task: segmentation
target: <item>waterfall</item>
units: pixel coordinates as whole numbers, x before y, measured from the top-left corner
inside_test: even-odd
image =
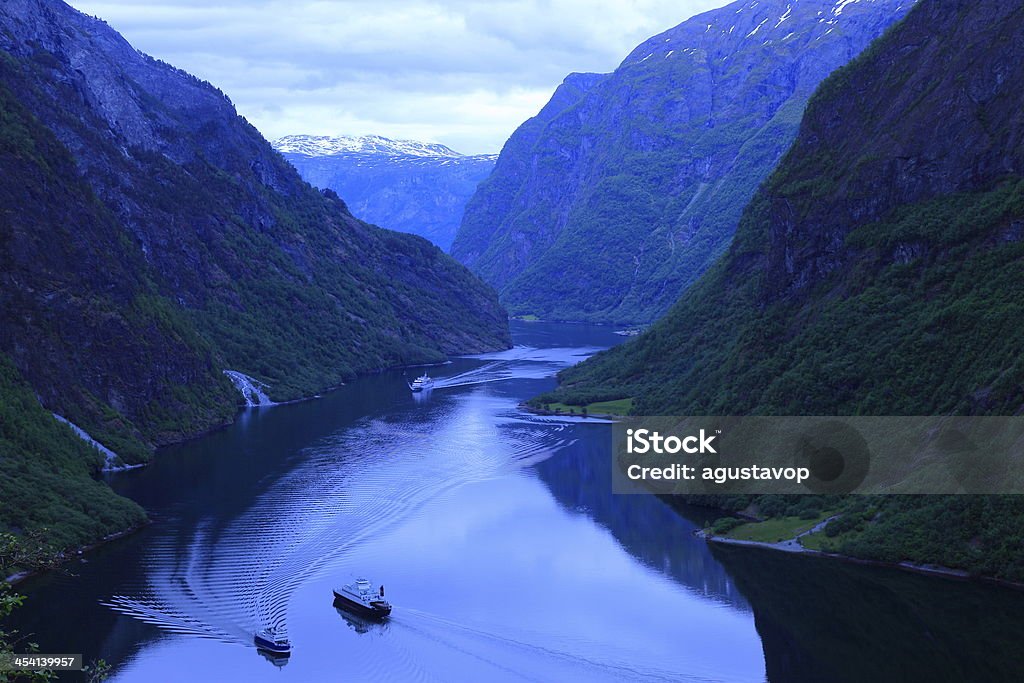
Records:
[[[57,413],[51,413],[57,420],[67,425],[82,439],[102,453],[105,458],[105,462],[103,468],[104,471],[116,471],[130,469],[143,466],[142,464],[134,465],[126,465],[117,454],[94,439],[83,429]]]
[[[241,392],[247,407],[273,405],[274,403],[263,390],[269,388],[266,384],[259,381],[243,373],[232,370],[223,370],[224,374],[230,379],[237,389]]]

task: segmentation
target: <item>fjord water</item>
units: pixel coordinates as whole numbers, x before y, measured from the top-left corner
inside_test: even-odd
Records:
[[[154,523],[140,532],[89,554],[84,561],[22,585],[30,600],[17,625],[47,652],[79,652],[114,664],[113,681],[524,680],[658,680],[711,681],[919,680],[907,672],[928,674],[927,680],[971,680],[969,673],[984,670],[989,681],[1023,670],[1017,647],[1024,623],[1024,598],[1013,591],[757,551],[712,550],[691,532],[715,513],[691,508],[680,515],[655,497],[611,495],[608,426],[595,420],[541,418],[519,411],[517,403],[554,385],[553,372],[619,340],[608,328],[523,322],[514,326],[515,349],[454,361],[432,371],[438,386],[426,396],[412,396],[402,370],[366,377],[313,401],[248,410],[229,428],[160,452],[150,468],[113,475],[112,486],[146,506]],[[383,583],[396,611],[384,625],[366,622],[333,608],[330,588],[361,574]],[[288,632],[295,652],[281,668],[252,647],[252,631],[269,626]]]

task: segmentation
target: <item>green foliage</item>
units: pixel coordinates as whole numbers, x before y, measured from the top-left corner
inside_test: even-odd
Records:
[[[103,659],[99,659],[83,666],[83,674],[85,675],[87,683],[100,683],[108,679],[113,667]]]
[[[597,401],[586,404],[575,403],[571,404],[556,402],[546,402],[537,397],[528,402],[532,407],[558,411],[572,412],[578,410],[584,414],[607,415],[629,415],[632,409],[632,398],[607,401]]]
[[[849,512],[827,526],[824,533],[832,539],[830,546],[842,553],[887,562],[903,562],[959,568],[978,574],[1020,582],[1024,580],[1024,501],[1019,496],[879,496],[854,501]]]
[[[634,395],[638,414],[872,414],[1013,413],[1024,400],[1024,368],[1018,352],[1024,345],[1024,329],[1014,322],[1024,317],[1024,245],[1005,230],[1021,216],[1022,185],[1016,178],[987,191],[902,208],[883,224],[900,233],[901,239],[881,239],[888,233],[876,224],[853,232],[848,243],[864,251],[856,266],[822,283],[811,297],[773,302],[751,315],[756,298],[730,282],[723,266],[648,333],[563,374],[561,387],[538,400],[574,403],[593,395]],[[826,528],[830,549],[870,559],[932,563],[1015,580],[1023,580],[1024,509],[1002,499],[934,498],[862,501],[863,509],[849,511]],[[800,505],[769,497],[751,500],[766,517],[806,516],[835,506],[835,502],[807,496]],[[918,246],[915,259],[892,261],[895,245],[911,238]]]
[[[132,502],[118,496],[104,483],[94,479],[102,463],[102,456],[40,406],[32,392],[7,358],[0,354],[0,502],[0,530],[12,530],[24,535],[43,556],[49,556],[97,541],[112,533],[141,524],[146,519],[142,509]],[[30,559],[23,548],[19,556],[27,564],[36,564],[41,558]]]
[[[24,604],[25,597],[11,591],[10,586],[4,579],[13,569],[34,569],[49,565],[52,561],[52,557],[47,549],[40,545],[40,539],[35,533],[19,537],[0,530],[0,624],[3,624],[13,611]],[[36,643],[28,642],[16,631],[8,631],[0,627],[0,683],[41,683],[55,679],[55,675],[51,672],[12,671],[10,665],[15,654],[29,654],[39,651]]]
[[[955,194],[916,204],[900,206],[886,220],[859,227],[846,236],[846,244],[857,249],[889,250],[909,245],[923,245],[949,249],[970,240],[975,234],[979,226],[1005,225],[1008,219],[1024,215],[1024,178],[1009,177],[991,191]]]
[[[10,32],[49,31],[63,38],[44,47],[29,35],[13,36],[0,56],[0,171],[7,182],[0,183],[0,345],[3,400],[0,433],[0,527],[25,532],[46,527],[55,553],[141,523],[142,511],[93,478],[101,457],[39,405],[68,418],[129,463],[146,462],[154,448],[230,422],[241,399],[222,371],[235,369],[269,383],[273,399],[295,399],[332,387],[360,373],[398,365],[442,361],[448,354],[492,350],[508,344],[507,318],[489,287],[425,240],[378,229],[354,219],[336,194],[323,195],[307,184],[236,112],[221,92],[178,70],[130,51],[113,58],[107,50],[122,43],[112,30],[59,3],[40,17],[50,27],[10,26]],[[102,79],[106,101],[119,101],[118,120],[94,97],[90,78]]]
[[[1024,402],[1024,326],[1024,179],[1003,161],[1020,158],[1019,140],[1006,132],[1020,127],[1019,80],[1001,83],[988,102],[963,104],[951,119],[947,107],[967,83],[981,77],[997,64],[1019,62],[1019,41],[1004,40],[1003,31],[1020,29],[1021,8],[969,5],[950,11],[939,3],[920,3],[896,32],[877,42],[868,55],[830,78],[810,103],[795,144],[746,209],[730,251],[662,319],[641,336],[561,373],[559,388],[538,400],[574,404],[593,396],[636,397],[634,413],[642,415],[865,415],[1018,414]],[[889,497],[831,500],[809,496],[800,501],[767,497],[706,499],[730,510],[753,508],[769,519],[808,518],[831,509],[841,514],[816,541],[852,555],[893,562],[933,563],[1014,580],[1024,579],[1024,509],[1014,497]],[[992,49],[977,52],[961,39],[967,25],[973,42],[989,35]],[[943,53],[943,74],[936,71],[935,49]],[[908,160],[894,140],[914,151]],[[958,191],[942,192],[936,179]],[[941,136],[933,133],[939,124],[949,126]],[[961,15],[978,12],[970,22]]]
[[[40,671],[21,671],[13,670],[13,658],[15,654],[30,654],[38,651],[38,646],[30,642],[24,642],[19,636],[18,631],[7,631],[0,628],[0,683],[43,683],[54,680],[56,676],[52,672]],[[25,597],[11,592],[8,585],[0,580],[0,623],[24,602]]]
[[[1024,247],[1020,242],[998,238],[1021,200],[1023,186],[1013,181],[989,192],[970,195],[969,205],[996,208],[970,212],[974,232],[971,240],[948,246],[941,235],[926,241],[924,230],[917,230],[918,256],[907,263],[893,259],[890,244],[862,256],[855,266],[818,285],[813,296],[796,300],[781,299],[752,314],[759,305],[752,291],[730,284],[724,265],[681,302],[666,323],[655,325],[650,332],[561,375],[562,386],[541,400],[580,403],[582,397],[635,395],[639,414],[728,414],[757,412],[770,414],[936,414],[953,410],[973,412],[1012,412],[1024,397],[1024,369],[1018,361],[1024,330],[1012,322],[1024,314]],[[932,205],[918,213],[904,207],[897,222],[910,231],[911,216],[935,214]],[[942,201],[951,218],[944,225],[961,226],[955,204]]]
[[[736,517],[724,517],[718,519],[712,524],[710,528],[713,533],[717,535],[724,535],[745,524],[746,520]]]
[[[509,140],[491,177],[481,184],[468,207],[451,252],[496,286],[512,315],[535,315],[542,319],[618,323],[647,322],[659,318],[725,251],[748,202],[796,137],[805,104],[815,83],[875,37],[871,33],[901,16],[905,8],[892,5],[873,8],[874,18],[858,29],[825,30],[811,8],[794,5],[787,19],[786,40],[738,40],[728,33],[704,35],[711,17],[694,18],[663,35],[675,45],[700,46],[668,55],[659,44],[650,48],[652,59],[626,61],[619,69],[578,91],[562,85],[539,116],[523,124]]]

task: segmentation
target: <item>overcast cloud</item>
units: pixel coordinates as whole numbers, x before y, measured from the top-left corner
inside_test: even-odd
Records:
[[[514,129],[540,109],[566,74],[576,71],[610,72],[639,43],[697,13],[724,4],[723,0],[514,0],[431,2],[427,0],[70,0],[74,7],[104,19],[139,49],[214,83],[230,96],[240,112],[270,139],[293,133],[326,134],[376,134],[444,143],[464,153],[497,152]]]

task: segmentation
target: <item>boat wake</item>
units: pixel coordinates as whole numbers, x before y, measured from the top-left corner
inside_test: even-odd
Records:
[[[720,680],[710,670],[707,675],[681,675],[677,672],[637,664],[634,651],[624,647],[618,648],[603,642],[598,650],[588,643],[566,636],[511,629],[503,625],[501,633],[491,626],[451,620],[419,610],[406,608],[390,627],[407,629],[426,639],[440,641],[446,646],[485,661],[497,669],[508,669],[520,677],[531,678],[528,671],[523,670],[526,661],[535,669],[538,680],[553,679],[552,673],[563,665],[573,678],[583,680],[682,681],[697,683],[707,683]],[[514,668],[503,666],[503,659],[516,662]]]
[[[572,348],[550,348],[540,349],[528,346],[517,346],[508,350],[473,356],[486,362],[481,366],[449,377],[434,378],[434,389],[461,387],[504,381],[512,379],[542,379],[551,376],[561,369],[572,365],[599,351],[598,347]]]
[[[572,442],[561,427],[526,419],[516,411],[514,400],[471,391],[454,397],[453,406],[441,411],[414,411],[397,416],[365,419],[305,450],[292,470],[260,495],[246,512],[227,523],[210,519],[186,531],[184,539],[173,532],[152,547],[146,560],[148,583],[135,594],[116,595],[103,603],[117,611],[175,633],[249,644],[254,631],[270,628],[286,636],[289,597],[304,583],[343,567],[352,550],[414,514],[429,501],[458,486],[536,463]],[[477,382],[506,370],[488,365],[460,376]]]

